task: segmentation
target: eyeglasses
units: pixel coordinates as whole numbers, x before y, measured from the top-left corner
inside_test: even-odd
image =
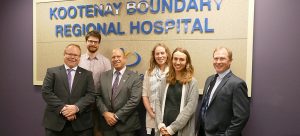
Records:
[[[81,55],[70,53],[65,52],[65,55],[73,57],[79,57]]]
[[[98,44],[99,42],[100,41],[87,40],[88,43],[93,44]]]

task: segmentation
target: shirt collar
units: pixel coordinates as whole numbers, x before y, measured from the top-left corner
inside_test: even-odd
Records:
[[[70,69],[65,63],[64,66],[67,72],[68,69]],[[74,67],[72,68],[75,72],[77,70],[78,66]]]
[[[126,68],[126,66],[119,71],[122,76],[124,72],[125,72]],[[113,72],[114,75],[115,71],[117,71],[114,67]]]
[[[222,79],[232,70],[228,69],[222,73],[217,74],[219,75],[218,78]]]
[[[87,60],[91,60],[88,54],[89,53],[85,53],[84,55],[83,53],[83,58]],[[100,57],[98,52],[95,57],[96,58],[92,58],[98,60]]]

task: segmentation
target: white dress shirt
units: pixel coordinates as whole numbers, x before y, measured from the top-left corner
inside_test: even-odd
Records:
[[[215,85],[214,85],[211,93],[209,98],[209,102],[208,105],[209,105],[214,94],[217,88],[223,79],[230,71],[230,69],[227,70],[222,73],[218,74],[219,76],[217,78]]]
[[[119,71],[120,72],[118,84],[119,86],[119,83],[126,69],[126,65],[124,68]],[[113,86],[113,84],[117,76],[118,75],[114,72],[118,71],[115,69],[113,71],[112,86]]]

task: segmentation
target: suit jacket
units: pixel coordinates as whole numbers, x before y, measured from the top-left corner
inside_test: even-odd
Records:
[[[117,89],[115,93],[114,103],[112,108],[111,96],[112,98],[112,87],[113,69],[108,71],[104,72],[100,75],[100,84],[98,90],[100,95],[97,98],[97,105],[100,115],[107,111],[110,112],[115,113],[119,119],[115,126],[111,127],[107,124],[103,116],[100,117],[100,126],[104,131],[106,130],[115,129],[119,132],[131,132],[135,130],[140,128],[139,116],[136,108],[140,102],[142,91],[142,82],[139,75],[133,72],[126,69],[120,81]]]
[[[219,85],[216,89],[215,93],[214,93],[209,106],[208,107],[203,119],[202,119],[200,115],[201,103],[198,104],[198,112],[197,117],[198,121],[196,123],[197,129],[199,130],[201,120],[205,123],[204,129],[207,135],[208,136],[240,136],[242,130],[248,121],[250,109],[249,108],[249,99],[247,95],[247,87],[245,82],[241,79],[236,76],[230,71],[223,79]],[[204,88],[204,95],[208,89],[210,83],[214,78],[214,74],[206,80]]]
[[[64,127],[67,120],[60,113],[61,109],[67,104],[71,105],[75,104],[79,108],[79,112],[76,115],[77,119],[71,122],[72,126],[75,131],[80,131],[89,128],[93,127],[92,114],[91,104],[95,102],[96,93],[95,92],[94,84],[93,80],[92,73],[80,67],[77,68],[74,78],[71,93],[69,89],[66,70],[63,64],[61,66],[50,68],[48,68],[43,84],[42,89],[42,94],[43,98],[47,104],[44,115],[43,124],[46,128],[56,131],[61,131]]]

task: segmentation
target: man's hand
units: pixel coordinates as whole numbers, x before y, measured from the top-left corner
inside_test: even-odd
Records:
[[[78,111],[78,107],[75,105],[65,105],[61,111],[61,114],[67,118],[71,116],[74,116],[74,114],[76,118],[76,115],[75,115]]]
[[[115,118],[114,113],[108,112],[104,112],[103,115],[106,121],[109,126],[113,126],[117,123],[117,119]]]
[[[72,121],[76,119],[76,115],[74,115],[66,117],[68,121]]]

